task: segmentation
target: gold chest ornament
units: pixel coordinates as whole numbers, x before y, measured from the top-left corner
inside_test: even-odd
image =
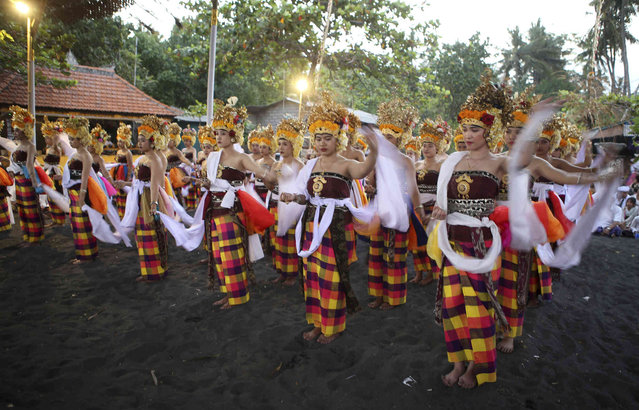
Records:
[[[417,178],[419,179],[423,179],[426,175],[428,172],[427,170],[423,169],[422,169],[417,172]]]
[[[468,174],[463,174],[454,180],[457,184],[457,191],[460,197],[464,199],[469,199],[469,195],[471,187],[470,184],[472,184],[473,180]]]
[[[320,175],[313,178],[313,184],[312,188],[315,195],[318,196],[320,195],[323,189],[324,185],[327,182],[323,175]]]
[[[223,167],[220,163],[218,166],[217,175],[216,173],[217,178],[222,178],[223,168]]]

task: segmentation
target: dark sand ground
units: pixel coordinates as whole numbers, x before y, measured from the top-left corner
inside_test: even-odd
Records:
[[[285,408],[337,409],[440,408],[639,408],[639,240],[593,237],[580,265],[564,273],[560,283],[554,283],[555,300],[527,313],[523,338],[517,341],[515,354],[498,356],[498,382],[471,391],[443,387],[439,376],[449,370],[442,330],[433,321],[435,286],[409,288],[407,305],[388,312],[365,310],[348,318],[346,333],[328,346],[302,340],[301,331],[308,329],[304,319],[304,304],[299,289],[265,283],[275,276],[268,259],[260,261],[255,268],[259,284],[251,289],[250,303],[221,312],[211,304],[222,296],[207,291],[206,266],[196,263],[204,254],[170,247],[170,268],[167,280],[153,284],[135,283],[139,268],[136,249],[101,244],[98,262],[76,266],[68,263],[74,256],[70,227],[48,228],[43,245],[18,251],[19,228],[0,236],[0,407],[66,409]],[[366,303],[366,267],[358,262],[350,274],[361,302]],[[361,241],[358,247],[359,259],[364,262],[367,249]],[[415,380],[411,387],[402,383],[408,376]]]

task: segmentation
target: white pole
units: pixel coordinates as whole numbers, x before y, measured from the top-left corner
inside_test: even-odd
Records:
[[[136,86],[137,72],[137,62],[138,44],[138,38],[136,33],[135,42],[135,48],[134,67],[134,87]]]
[[[209,52],[208,81],[207,90],[207,124],[211,123],[213,118],[214,102],[214,92],[215,70],[216,44],[218,12],[218,0],[212,0],[213,6],[211,17],[210,49]]]
[[[33,144],[36,145],[36,131],[37,129],[35,121],[36,120],[35,113],[35,80],[34,57],[33,49],[32,44],[32,38],[31,31],[32,21],[30,17],[27,17],[27,49],[28,71],[28,110],[32,116],[34,120],[34,127]]]

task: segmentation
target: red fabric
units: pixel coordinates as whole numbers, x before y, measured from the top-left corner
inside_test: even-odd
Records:
[[[548,191],[548,197],[550,200],[552,205],[553,211],[554,216],[558,219],[561,224],[563,228],[565,233],[568,234],[574,225],[574,223],[569,220],[564,214],[562,208],[562,203],[560,199],[554,191]]]
[[[275,224],[275,216],[266,208],[245,191],[238,191],[237,194],[242,206],[243,212],[244,213],[246,226],[249,234],[256,233],[262,233],[267,228]]]
[[[13,185],[13,180],[9,174],[3,169],[5,168],[0,167],[0,185],[5,186],[9,186]]]
[[[54,186],[53,182],[47,174],[44,169],[37,165],[34,167],[39,179],[41,183],[48,186],[52,188],[54,188]]]

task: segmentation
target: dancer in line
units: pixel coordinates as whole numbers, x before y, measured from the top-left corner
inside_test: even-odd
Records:
[[[41,127],[42,134],[45,140],[46,147],[43,167],[53,182],[54,188],[58,193],[63,194],[62,182],[62,169],[60,165],[62,154],[62,150],[59,144],[55,143],[55,136],[63,131],[63,127],[61,121],[51,122],[45,115],[44,121]],[[52,221],[51,225],[61,225],[65,224],[66,214],[54,201],[49,201],[49,210]]]
[[[377,158],[377,142],[369,139],[370,154],[363,163],[345,159],[338,154],[348,144],[344,128],[348,112],[344,106],[335,103],[326,92],[321,101],[312,107],[309,116],[309,130],[319,157],[308,162],[300,172],[297,181],[296,193],[280,193],[280,201],[307,204],[296,230],[298,254],[302,260],[307,321],[313,328],[302,335],[306,341],[316,340],[323,344],[330,343],[345,330],[347,311],[352,313],[359,309],[357,300],[350,285],[345,226],[352,221],[352,213],[360,212],[350,200],[350,184],[352,179],[362,179],[371,172]]]
[[[197,130],[190,128],[186,128],[182,130],[182,140],[185,146],[182,150],[185,158],[192,163],[195,164],[188,175],[188,176],[192,176],[199,171],[198,158],[198,152],[194,146],[195,141],[197,137]],[[188,186],[188,191],[185,200],[185,209],[195,209],[199,203],[200,193],[199,187],[194,184],[194,181],[191,181]],[[199,148],[203,149],[201,144]]]
[[[118,150],[116,154],[116,160],[117,164],[111,169],[110,174],[113,181],[131,182],[134,170],[133,165],[133,157],[130,149],[132,142],[132,133],[131,126],[120,122],[116,134]],[[114,201],[120,218],[123,218],[125,212],[127,193],[122,189],[117,189],[117,192],[114,196]],[[114,186],[121,184],[114,182]]]

